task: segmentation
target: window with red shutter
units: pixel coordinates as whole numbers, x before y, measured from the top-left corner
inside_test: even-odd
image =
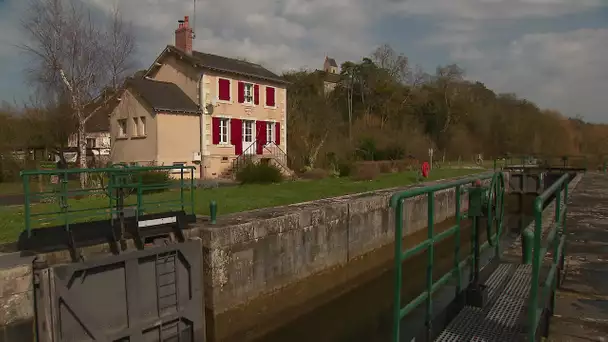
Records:
[[[237,155],[241,155],[243,151],[242,127],[242,120],[238,119],[232,119],[231,121],[230,119],[231,132],[230,136],[231,144],[235,146],[235,154]]]
[[[275,88],[273,87],[266,87],[266,106],[271,107],[275,107]]]
[[[219,78],[218,81],[218,99],[221,100],[225,101],[229,101],[231,100],[230,91],[230,81],[229,79]]]
[[[244,103],[245,101],[245,84],[242,82],[238,82],[238,103]]]
[[[276,122],[274,126],[275,126],[275,143],[276,145],[280,145],[281,143],[281,136],[280,123],[278,122]]]
[[[256,121],[256,153],[259,155],[263,154],[263,149],[267,142],[266,131],[266,122],[264,121]]]
[[[259,86],[260,85],[256,84],[254,86],[254,103],[255,105],[259,105]]]

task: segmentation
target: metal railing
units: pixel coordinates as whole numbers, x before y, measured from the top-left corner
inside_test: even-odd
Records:
[[[535,154],[537,155],[509,155],[499,158],[494,159],[494,169],[520,167],[558,168],[564,169],[568,168],[584,170],[589,169],[589,157],[582,155],[568,155],[560,156]]]
[[[456,277],[456,293],[461,294],[462,276],[463,268],[473,260],[475,251],[485,250],[489,247],[494,247],[497,254],[500,252],[498,240],[502,232],[502,214],[497,218],[499,221],[495,233],[488,232],[487,241],[478,250],[474,244],[480,240],[476,236],[472,236],[471,253],[461,260],[460,244],[461,240],[460,236],[463,220],[467,219],[472,208],[470,206],[466,212],[462,212],[461,204],[462,196],[473,182],[491,180],[491,184],[501,184],[494,196],[501,196],[500,206],[503,206],[504,186],[504,175],[500,172],[472,176],[458,180],[442,184],[409,190],[393,195],[390,201],[390,205],[395,211],[395,246],[394,257],[395,263],[393,333],[393,341],[398,342],[400,337],[400,320],[411,312],[422,303],[426,301],[426,308],[425,321],[427,329],[427,334],[430,334],[433,314],[432,309],[432,295],[452,278]],[[419,244],[403,252],[403,237],[405,216],[403,205],[405,200],[420,195],[427,196],[427,239]],[[426,285],[426,290],[402,307],[401,299],[403,262],[413,256],[423,252],[427,252]],[[435,194],[439,191],[451,189],[455,189],[455,225],[438,234],[434,233],[435,219]],[[434,263],[435,245],[451,236],[455,238],[454,251],[454,267],[434,281]],[[481,204],[479,203],[476,209],[481,212]],[[505,208],[500,208],[503,214]],[[487,217],[489,221],[495,218]],[[492,215],[490,209],[488,213]],[[474,224],[478,220],[473,220]]]
[[[567,212],[568,190],[570,179],[569,174],[565,174],[535,199],[534,207],[534,233],[523,231],[528,235],[533,234],[532,269],[532,275],[530,291],[528,301],[528,341],[536,341],[537,329],[541,319],[543,309],[550,298],[549,311],[551,314],[554,308],[555,292],[559,282],[560,275],[559,271],[563,270],[565,253],[566,227],[565,220]],[[547,202],[555,197],[555,205],[554,220],[543,233],[543,211]],[[552,254],[552,260],[546,278],[541,282],[541,271],[544,259],[549,249]],[[540,302],[543,308],[538,308]]]
[[[28,170],[21,172],[24,194],[24,220],[26,233],[30,238],[32,229],[53,226],[63,226],[67,232],[74,223],[107,220],[112,222],[120,216],[135,216],[136,219],[145,214],[180,210],[187,214],[194,214],[194,166],[154,166],[148,167],[116,165],[114,167],[93,169]],[[83,174],[87,184],[84,188],[80,186],[80,178]],[[39,189],[33,189],[36,182]]]

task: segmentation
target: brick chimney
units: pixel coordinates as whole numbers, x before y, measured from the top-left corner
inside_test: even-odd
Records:
[[[192,41],[193,31],[189,24],[189,16],[185,16],[183,20],[178,21],[179,25],[175,32],[175,46],[188,54],[192,54]]]

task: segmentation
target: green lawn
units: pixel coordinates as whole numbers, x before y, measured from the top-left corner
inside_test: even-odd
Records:
[[[355,181],[345,178],[331,178],[320,180],[298,181],[267,185],[248,185],[207,189],[196,189],[194,195],[195,213],[205,215],[209,214],[209,202],[214,200],[218,203],[218,215],[263,208],[284,205],[313,200],[386,188],[406,186],[416,182],[416,172],[406,172],[405,173],[385,174],[372,181]],[[109,201],[107,197],[101,195],[78,200],[74,199],[69,200],[70,211],[74,211],[71,222],[86,221],[96,219],[104,219],[108,217],[108,212],[107,208]],[[0,207],[0,242],[14,241],[25,226],[24,219],[23,206],[16,207]],[[58,204],[42,203],[32,205],[32,213],[42,215],[32,218],[31,225],[35,228],[62,224],[62,220],[55,214],[43,214],[57,212],[59,208]],[[167,210],[167,204],[156,204],[160,202],[171,202],[175,204],[179,203],[179,190],[143,196],[147,213]],[[429,180],[435,180],[466,175],[485,171],[480,169],[438,169],[432,171]],[[133,195],[127,198],[127,204],[131,205],[135,203],[137,197]],[[190,199],[190,192],[186,190],[185,195],[186,199]]]

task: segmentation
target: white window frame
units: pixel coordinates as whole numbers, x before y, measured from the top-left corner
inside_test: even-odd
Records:
[[[266,144],[275,143],[276,143],[275,131],[276,123],[274,122],[266,122]]]
[[[118,136],[119,138],[123,138],[127,136],[127,119],[118,119],[117,121],[118,131],[119,129]]]
[[[271,88],[274,89],[274,106],[269,106],[267,103],[267,93],[266,89],[264,89],[264,107],[267,108],[276,109],[277,107],[277,88],[272,86],[265,86],[265,88]]]
[[[230,124],[230,119],[228,118],[219,118],[220,122],[219,128],[220,130],[219,135],[220,139],[219,140],[219,144],[225,145],[229,144],[230,140],[230,128],[229,130]]]
[[[232,80],[228,78],[224,77],[218,77],[215,83],[216,83],[216,98],[218,102],[223,103],[232,103],[233,99],[232,84]],[[227,80],[229,83],[229,100],[224,100],[220,99],[219,94],[220,96],[220,88],[219,86],[220,80]]]
[[[244,104],[253,105],[254,105],[255,90],[255,86],[253,83],[247,82],[243,82],[242,81],[243,85]]]
[[[131,136],[137,137],[138,135],[139,137],[139,117],[132,117],[132,119],[131,121],[133,125],[131,128]]]
[[[139,136],[145,137],[147,133],[146,128],[146,117],[142,116],[140,117],[139,118],[139,123],[138,132]]]

